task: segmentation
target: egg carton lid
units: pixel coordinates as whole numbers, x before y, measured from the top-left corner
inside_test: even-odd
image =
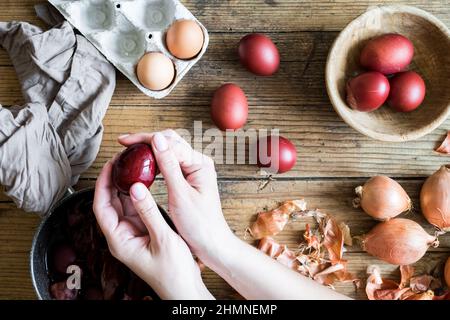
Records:
[[[140,90],[149,97],[161,99],[167,96],[176,86],[187,73],[202,57],[206,51],[209,44],[209,38],[208,31],[194,15],[178,0],[48,0],[65,18],[73,27],[77,29],[121,72]],[[165,33],[173,22],[184,19],[196,21],[202,29],[204,36],[204,43],[201,51],[197,56],[189,60],[178,59],[169,52],[165,44]],[[173,61],[176,71],[175,79],[169,87],[160,91],[149,90],[141,84],[136,75],[136,67],[142,56],[149,52],[161,52]]]

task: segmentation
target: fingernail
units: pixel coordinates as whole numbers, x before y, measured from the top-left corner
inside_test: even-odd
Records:
[[[137,183],[132,186],[130,191],[133,198],[139,201],[144,200],[148,191],[148,189],[141,183]]]
[[[163,152],[167,150],[169,146],[168,145],[167,139],[164,136],[164,135],[158,132],[154,135],[153,140],[155,146],[158,152]]]
[[[119,139],[122,139],[127,137],[131,134],[126,134],[119,136]]]

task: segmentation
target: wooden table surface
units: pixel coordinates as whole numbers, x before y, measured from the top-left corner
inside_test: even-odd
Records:
[[[373,175],[382,174],[396,178],[413,198],[415,207],[419,207],[417,196],[425,177],[429,175],[448,162],[448,158],[434,154],[433,149],[441,142],[450,126],[450,119],[432,133],[416,141],[405,143],[384,143],[369,139],[347,126],[334,111],[327,97],[324,81],[324,71],[327,52],[338,33],[345,25],[372,5],[378,4],[403,3],[417,6],[434,14],[446,24],[450,25],[450,1],[368,1],[340,0],[335,1],[315,0],[256,0],[204,1],[184,0],[183,2],[210,31],[211,43],[205,56],[166,99],[156,101],[145,96],[119,73],[116,91],[104,121],[105,131],[102,146],[96,162],[82,177],[80,186],[92,185],[102,165],[122,148],[115,142],[118,135],[130,132],[153,131],[169,128],[193,128],[194,120],[202,120],[204,129],[213,127],[209,115],[209,104],[213,90],[225,82],[235,82],[243,88],[249,98],[250,112],[247,127],[257,129],[278,127],[282,134],[293,140],[299,150],[297,166],[290,172],[279,177],[263,190],[259,190],[261,178],[254,166],[238,165],[217,165],[224,213],[233,230],[243,239],[245,229],[263,207],[274,207],[278,201],[304,197],[312,207],[318,207],[348,223],[354,236],[367,232],[375,223],[367,215],[352,207],[353,189]],[[0,194],[0,299],[35,299],[29,273],[29,249],[34,232],[40,220],[37,216],[20,211],[6,196]],[[282,59],[281,69],[274,77],[258,78],[245,71],[239,64],[235,52],[238,41],[244,34],[257,31],[267,33],[278,44]],[[12,65],[4,51],[0,49],[0,103],[7,105],[23,103],[20,88]],[[1,0],[0,21],[21,20],[43,25],[35,16],[33,5],[43,0]],[[349,262],[349,269],[364,279],[366,267],[370,264],[379,264],[386,275],[398,276],[396,267],[382,262],[362,252],[358,246],[352,246],[345,255]],[[428,271],[450,254],[450,236],[443,236],[439,248],[430,250],[422,260],[416,264],[418,271]],[[209,270],[204,273],[205,283],[217,298],[236,298],[236,293],[221,279]],[[307,221],[292,222],[276,239],[294,247]],[[336,289],[354,298],[366,298],[363,290],[355,291],[351,284],[339,284]],[[431,233],[433,229],[416,209],[407,216],[419,222]],[[158,181],[153,191],[163,204],[166,196],[162,181]]]

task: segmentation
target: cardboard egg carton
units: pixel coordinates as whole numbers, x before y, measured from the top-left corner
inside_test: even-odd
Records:
[[[119,70],[127,77],[146,95],[159,99],[168,95],[192,67],[200,60],[209,45],[209,38],[207,30],[195,17],[190,11],[177,0],[124,0],[120,1],[108,0],[48,0],[77,29]],[[165,44],[165,33],[174,21],[182,19],[194,20],[200,25],[204,34],[204,44],[200,53],[191,60],[180,60],[173,56],[168,50]],[[161,91],[152,91],[141,85],[136,74],[136,67],[142,56],[149,52],[161,52],[170,58],[175,65],[176,75],[172,84],[167,88]]]

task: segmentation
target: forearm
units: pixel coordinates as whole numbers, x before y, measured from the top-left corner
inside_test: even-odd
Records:
[[[214,300],[214,297],[206,287],[201,277],[200,273],[191,275],[182,274],[171,272],[163,272],[159,275],[153,273],[149,273],[147,268],[146,268],[141,264],[135,264],[129,263],[128,267],[132,270],[153,289],[158,296],[163,300]]]
[[[215,299],[205,286],[203,282],[200,283],[183,285],[174,288],[170,288],[166,285],[162,286],[155,291],[161,299],[166,300],[213,300]]]
[[[291,300],[344,299],[348,298],[284,266],[248,244],[233,236],[215,255],[204,259],[205,263],[225,280],[246,299],[284,299]]]

